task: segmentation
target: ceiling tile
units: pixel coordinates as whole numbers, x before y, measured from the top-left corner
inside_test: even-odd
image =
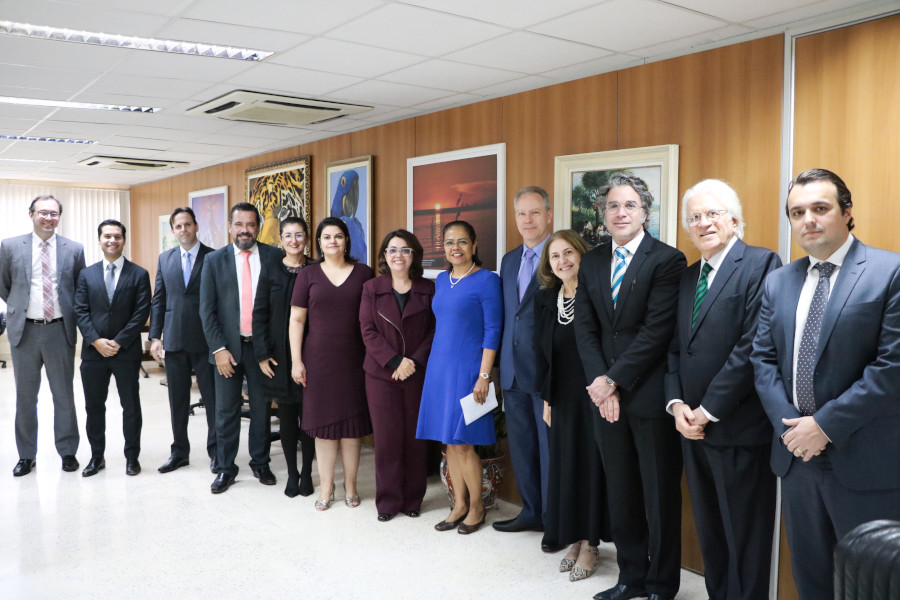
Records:
[[[356,19],[328,33],[325,37],[355,42],[428,56],[438,56],[507,33],[508,29],[493,25],[421,8],[399,4],[391,4]]]
[[[382,76],[380,79],[393,82],[424,86],[461,92],[467,92],[477,88],[500,83],[521,77],[520,73],[477,66],[437,59],[433,59],[423,63]]]
[[[434,111],[441,110],[473,103],[484,99],[485,96],[473,94],[456,94],[428,102],[422,103],[415,106],[415,109],[423,112],[428,111]]]
[[[445,59],[531,74],[535,74],[552,69],[556,69],[608,55],[608,51],[578,43],[571,42],[529,32],[517,32],[495,39],[446,55]]]
[[[328,72],[370,78],[424,61],[425,57],[412,54],[324,38],[315,38],[287,52],[272,56],[265,62],[297,67],[303,67]]]
[[[222,22],[245,26],[276,29],[314,35],[320,34],[385,3],[377,0],[341,0],[339,4],[321,1],[301,1],[279,2],[271,0],[258,0],[254,3],[243,0],[200,0],[193,3],[183,16],[202,20]]]
[[[199,42],[277,52],[289,49],[307,40],[309,36],[290,31],[285,31],[269,28],[278,23],[269,22],[266,27],[253,27],[247,24],[235,24],[193,19],[181,18],[168,22],[157,32],[156,37],[174,40]]]
[[[365,113],[356,117],[358,120],[377,123],[383,123],[391,122],[412,116],[418,114],[418,110],[402,108],[398,108],[387,106],[382,106],[369,113]]]
[[[652,58],[656,59],[673,54],[685,54],[697,51],[701,51],[703,47],[728,38],[747,34],[753,32],[750,28],[737,25],[731,25],[722,28],[683,38],[632,50],[628,53],[645,58]]]
[[[645,62],[642,58],[627,54],[614,54],[598,59],[560,69],[545,72],[543,76],[551,79],[552,83],[556,83],[578,79],[612,71],[636,66]]]
[[[645,46],[650,42],[663,42],[685,37],[704,31],[719,28],[725,25],[723,21],[704,16],[694,12],[651,0],[614,0],[529,28],[529,30],[622,52]]]
[[[121,49],[111,48],[51,40],[34,39],[17,36],[0,35],[0,63],[63,69],[89,70],[95,72],[103,72],[124,58],[127,53]]]
[[[108,3],[96,6],[49,0],[29,0],[27,1],[7,1],[2,3],[3,19],[10,21],[103,33],[139,36],[151,36],[167,20],[165,16],[116,9]]]
[[[0,64],[0,80],[8,86],[18,88],[23,91],[14,95],[28,97],[26,90],[30,88],[73,92],[83,88],[98,77],[98,73],[82,70],[60,69],[32,67],[4,64]]]
[[[131,137],[118,135],[105,137],[102,141],[103,146],[129,148],[139,152],[148,150],[155,151],[159,151],[170,150],[181,142],[157,139]]]
[[[101,77],[85,91],[85,93],[96,94],[114,94],[128,96],[146,96],[149,92],[153,97],[160,98],[179,99],[207,87],[209,83],[159,77],[146,77],[136,74],[131,75],[123,74],[108,74]]]
[[[70,100],[81,102],[103,104],[111,104],[127,106],[134,106],[151,107],[163,110],[169,109],[176,101],[171,98],[161,98],[146,96],[141,96],[102,92],[93,92],[89,91],[72,95]]]
[[[276,140],[290,140],[311,133],[311,131],[303,128],[251,123],[242,123],[220,119],[216,119],[224,125],[219,133],[226,135],[234,135],[236,136],[245,135],[271,139]]]
[[[235,76],[256,66],[255,62],[211,58],[210,57],[170,54],[158,52],[133,50],[128,52],[122,61],[108,72],[119,74],[129,74],[140,73],[142,77],[156,77],[209,82],[215,82]]]
[[[541,76],[528,76],[495,85],[488,86],[474,90],[474,93],[487,97],[494,98],[518,93],[547,86],[558,82],[547,77]]]
[[[682,7],[711,16],[734,22],[742,22],[804,6],[815,5],[817,0],[755,0],[751,2],[724,2],[720,0],[669,0],[670,4]]]
[[[451,3],[444,0],[404,0],[404,4],[409,4],[513,28],[521,28],[564,15],[568,13],[598,3],[597,0],[555,0],[551,2],[523,2],[519,0],[455,0]]]
[[[343,89],[334,94],[335,98],[357,103],[389,105],[399,107],[407,107],[450,95],[449,91],[426,88],[375,80],[369,80]]]
[[[255,65],[252,69],[227,80],[226,83],[233,84],[235,89],[248,89],[265,92],[270,91],[278,93],[297,94],[305,96],[323,96],[337,89],[359,82],[359,78],[306,69],[294,68],[280,65],[263,63]]]
[[[795,8],[757,19],[749,20],[743,24],[751,27],[760,29],[787,24],[801,20],[824,16],[829,13],[850,9],[859,6],[861,12],[860,16],[867,16],[868,14],[864,7],[868,5],[876,7],[878,12],[888,8],[885,5],[896,10],[896,2],[868,2],[857,0],[824,0],[801,7]]]

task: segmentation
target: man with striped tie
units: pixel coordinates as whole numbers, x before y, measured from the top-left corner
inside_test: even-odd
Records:
[[[736,192],[723,181],[711,179],[700,182],[683,194],[682,224],[702,258],[684,271],[678,296],[675,340],[670,347],[666,380],[667,409],[675,418],[675,426],[680,433],[685,468],[705,571],[706,586],[711,600],[750,600],[768,597],[771,553],[776,503],[776,479],[769,466],[772,428],[753,386],[753,369],[749,359],[761,305],[764,279],[782,263],[773,251],[748,245],[742,241],[744,225],[741,204]]]
[[[612,539],[616,546],[619,575],[617,585],[594,596],[597,600],[622,600],[648,596],[655,600],[675,598],[680,583],[681,509],[680,485],[682,462],[678,436],[665,412],[664,380],[666,369],[666,354],[674,329],[678,285],[687,261],[681,252],[655,239],[646,231],[653,199],[644,180],[624,172],[612,174],[597,198],[610,238],[582,258],[575,311],[576,339],[589,384],[588,392],[599,409],[593,424],[606,475]]]

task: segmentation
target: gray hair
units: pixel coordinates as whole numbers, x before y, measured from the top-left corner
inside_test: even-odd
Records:
[[[742,216],[742,206],[735,190],[726,182],[716,179],[707,179],[698,183],[686,191],[682,199],[682,227],[689,232],[689,216],[687,207],[688,203],[693,197],[702,193],[709,193],[723,204],[730,214],[737,222],[735,226],[735,234],[740,240],[744,233],[744,222]]]
[[[644,180],[634,175],[629,174],[625,172],[616,172],[609,177],[606,185],[600,189],[597,198],[597,203],[603,211],[606,204],[606,200],[610,190],[616,187],[626,186],[632,188],[638,195],[640,199],[644,216],[643,227],[646,231],[649,227],[650,214],[654,200],[648,186]]]
[[[546,211],[552,210],[551,200],[547,192],[542,187],[536,186],[527,186],[516,192],[513,203],[515,208],[517,202],[520,196],[527,194],[536,194],[541,196]]]

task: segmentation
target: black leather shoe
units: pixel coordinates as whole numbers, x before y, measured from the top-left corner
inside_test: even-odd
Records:
[[[182,467],[189,465],[189,459],[175,456],[176,455],[171,455],[167,461],[157,469],[161,473],[167,473]]]
[[[555,543],[541,542],[541,550],[545,553],[555,553],[565,548],[566,545]]]
[[[211,458],[210,461],[210,471],[215,474],[218,474],[220,469],[218,465],[217,460],[216,458]]]
[[[379,522],[387,522],[393,519],[395,515],[394,514],[384,513],[379,513],[377,518]]]
[[[66,455],[62,457],[62,470],[66,472],[73,472],[77,470],[80,466],[75,456],[73,455]]]
[[[130,459],[126,461],[126,475],[130,476],[134,476],[138,475],[141,471],[141,466],[137,459]]]
[[[263,485],[276,485],[276,478],[267,464],[259,467],[253,467],[252,470],[254,477],[258,478]]]
[[[421,513],[417,510],[413,510],[405,513],[408,517],[414,518],[418,518],[419,517]]]
[[[219,494],[224,492],[235,482],[236,476],[232,475],[225,471],[221,471],[211,486],[211,492],[214,494]]]
[[[543,526],[540,524],[531,524],[531,525],[520,522],[517,518],[494,522],[491,526],[496,530],[502,532],[513,532],[536,531],[543,531]]]
[[[105,469],[106,465],[103,457],[92,457],[86,467],[82,472],[82,477],[89,477],[97,474],[101,470]]]
[[[594,600],[629,600],[633,598],[638,598],[647,597],[647,593],[645,589],[619,584],[614,587],[599,593],[593,596]]]
[[[648,596],[648,600],[674,600],[672,599],[674,598],[653,593]]]
[[[35,468],[36,464],[34,459],[20,459],[15,466],[13,472],[14,477],[20,477],[28,474]]]

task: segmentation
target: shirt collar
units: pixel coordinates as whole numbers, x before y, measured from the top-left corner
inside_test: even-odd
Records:
[[[737,241],[738,237],[733,235],[724,249],[715,254],[709,260],[701,259],[701,270],[704,264],[710,264],[712,270],[718,270],[725,257]]]
[[[46,240],[49,244],[48,248],[54,248],[57,236],[55,232]],[[45,241],[39,237],[35,232],[32,232],[33,241],[33,245],[37,246]]]
[[[646,232],[642,229],[632,240],[622,246],[633,256],[635,254],[643,239]],[[612,252],[614,253],[620,246],[613,239],[612,244]]]
[[[181,256],[183,258],[185,254],[189,254],[193,257],[191,258],[195,260],[198,254],[200,244],[198,240],[190,250],[186,250],[179,245]]]
[[[111,264],[114,264],[117,272],[121,272],[125,259],[123,254],[115,261]],[[105,273],[110,263],[109,263],[104,256],[102,260],[104,273]]]
[[[810,263],[807,269],[808,274],[819,262],[829,262],[839,267],[841,267],[852,244],[855,238],[852,234],[848,234],[846,241],[831,255],[823,261],[811,256],[808,257]]]
[[[237,247],[237,245],[233,243],[232,246],[234,253],[235,257],[240,256],[243,251]],[[258,254],[258,242],[255,242],[253,246],[248,250],[252,254]]]
[[[549,234],[545,238],[531,249],[535,252],[536,257],[540,258],[542,255],[543,249],[546,243],[549,238]],[[524,256],[524,252],[528,249],[527,245],[523,244],[523,258]]]

